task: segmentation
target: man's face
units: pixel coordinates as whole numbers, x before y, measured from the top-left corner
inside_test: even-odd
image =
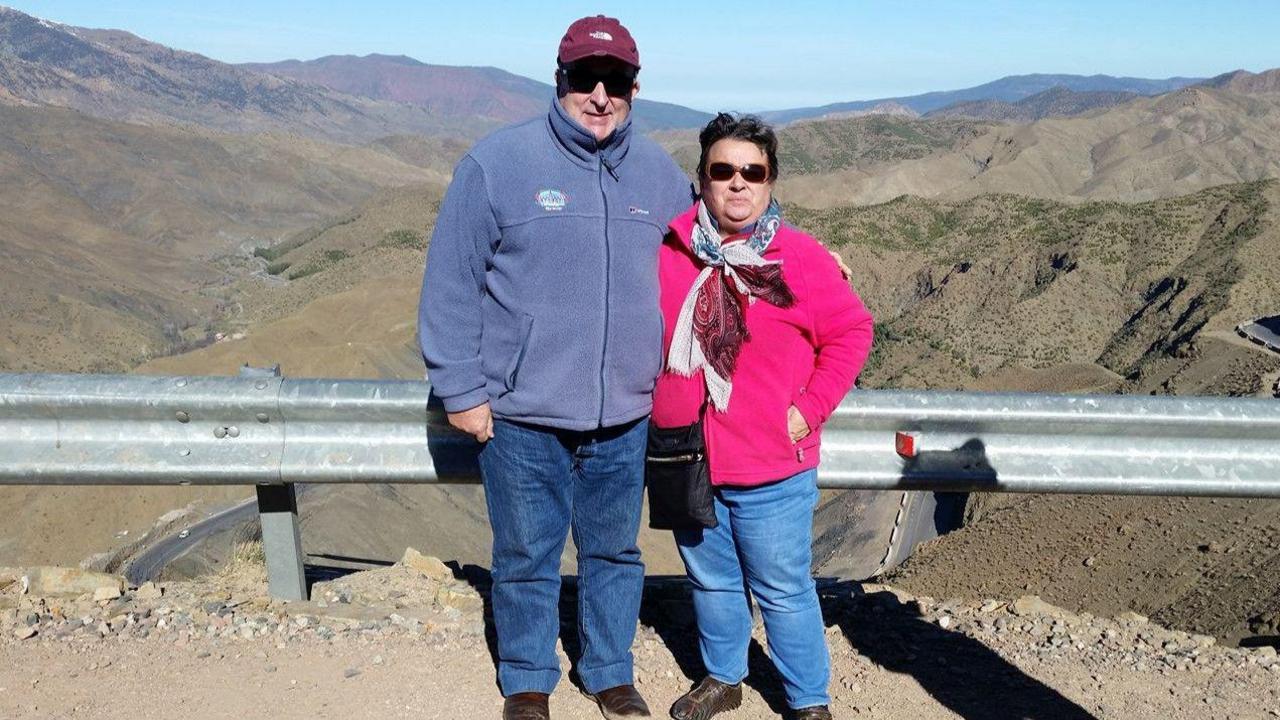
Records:
[[[559,101],[569,116],[594,135],[597,141],[605,141],[629,115],[632,101],[639,89],[635,68],[614,58],[587,58],[565,66],[556,72],[556,84]]]

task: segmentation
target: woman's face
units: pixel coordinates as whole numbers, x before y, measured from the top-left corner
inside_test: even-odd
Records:
[[[765,151],[754,143],[743,140],[726,138],[716,142],[708,149],[706,169],[700,181],[702,198],[710,214],[716,221],[723,236],[733,235],[756,221],[768,207],[774,184]],[[744,173],[739,169],[749,165],[764,167],[766,180],[753,183],[744,178]],[[726,179],[713,179],[713,165],[728,165],[739,170]]]

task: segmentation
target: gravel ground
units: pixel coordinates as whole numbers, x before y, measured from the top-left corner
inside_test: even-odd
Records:
[[[468,577],[420,555],[396,566],[360,573],[316,586],[309,603],[281,603],[267,599],[259,573],[229,574],[197,583],[174,583],[127,591],[120,597],[43,598],[21,593],[20,581],[0,595],[0,717],[7,718],[399,718],[500,717],[501,700],[495,685],[485,577]],[[1280,718],[1280,664],[1274,648],[1223,648],[1211,637],[1165,629],[1134,613],[1111,619],[1067,612],[1030,595],[1004,600],[962,601],[915,597],[890,586],[831,583],[821,589],[833,662],[832,693],[836,716],[929,720],[935,718]],[[675,581],[649,584],[634,650],[638,685],[659,717],[700,674],[686,585]],[[783,712],[780,689],[758,627],[744,707],[726,718],[774,718]],[[555,718],[600,718],[600,714],[571,684],[573,588],[567,585],[562,609],[565,680],[551,699]]]

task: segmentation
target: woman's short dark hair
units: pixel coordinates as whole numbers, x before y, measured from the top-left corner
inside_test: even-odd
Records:
[[[736,117],[728,113],[720,113],[703,128],[699,136],[701,151],[698,167],[699,179],[706,176],[709,149],[718,141],[724,139],[734,139],[753,143],[765,153],[769,167],[769,180],[776,180],[779,172],[777,160],[777,137],[772,127],[757,116],[748,114]]]

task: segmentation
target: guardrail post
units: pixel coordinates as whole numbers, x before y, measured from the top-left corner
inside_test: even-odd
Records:
[[[262,531],[262,540],[267,569],[270,596],[288,600],[307,600],[307,590],[302,556],[300,532],[297,515],[296,493],[293,484],[271,484],[256,486],[258,506]]]
[[[297,511],[296,489],[292,483],[277,484],[261,484],[256,487],[257,502],[262,532],[262,542],[267,569],[270,596],[288,600],[307,600],[307,591]],[[281,377],[281,370],[278,364],[268,368],[254,368],[246,364],[240,368],[240,377]]]

